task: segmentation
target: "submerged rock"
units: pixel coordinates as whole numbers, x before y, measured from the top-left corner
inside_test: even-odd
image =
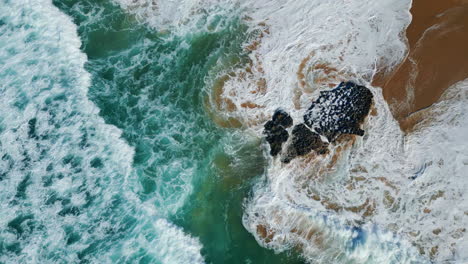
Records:
[[[319,154],[323,154],[327,152],[328,143],[321,141],[320,135],[310,130],[305,124],[302,123],[295,126],[292,131],[292,137],[291,142],[288,146],[286,156],[282,160],[282,162],[289,163],[294,157],[305,155],[309,153],[314,150]]]
[[[266,140],[270,146],[270,155],[274,156],[278,155],[282,149],[282,144],[288,140],[289,134],[285,129],[293,125],[293,121],[289,114],[282,110],[278,108],[273,115],[272,120],[268,121],[264,126],[264,134],[266,134]]]
[[[326,137],[329,142],[333,142],[340,134],[353,134],[362,136],[365,132],[359,127],[370,110],[373,96],[369,89],[364,86],[357,85],[351,82],[341,82],[338,87],[328,91],[322,91],[318,99],[314,101],[303,117],[307,126],[313,129],[318,133]]]

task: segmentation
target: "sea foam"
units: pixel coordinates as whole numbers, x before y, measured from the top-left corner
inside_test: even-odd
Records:
[[[466,228],[466,211],[462,161],[452,165],[445,157],[455,156],[464,161],[464,144],[449,142],[463,142],[464,127],[447,127],[463,122],[463,95],[448,104],[454,107],[447,114],[419,132],[405,136],[400,130],[381,94],[380,88],[371,86],[370,82],[379,68],[391,70],[402,61],[407,53],[404,32],[410,21],[410,1],[340,1],[336,2],[310,1],[306,2],[240,1],[240,7],[247,15],[246,23],[264,32],[254,44],[246,42],[246,49],[250,50],[251,63],[230,73],[224,82],[222,96],[232,102],[223,109],[225,114],[243,121],[261,136],[262,123],[268,119],[276,108],[281,107],[291,112],[296,122],[300,122],[304,110],[321,90],[328,89],[342,80],[352,80],[370,87],[375,97],[375,111],[364,126],[368,134],[351,145],[342,144],[335,146],[330,155],[312,161],[304,160],[285,166],[272,159],[265,179],[267,184],[259,184],[247,208],[244,224],[263,245],[281,251],[298,245],[305,253],[305,258],[329,258],[340,252],[323,254],[323,245],[312,241],[300,226],[305,225],[306,230],[315,224],[317,214],[323,214],[344,226],[340,228],[330,224],[318,232],[345,237],[329,244],[325,248],[342,248],[333,243],[348,243],[352,236],[348,234],[350,226],[362,226],[370,236],[379,237],[390,232],[395,242],[389,246],[385,240],[375,239],[344,253],[343,262],[377,261],[381,263],[403,263],[435,261],[462,261],[466,258],[460,250]],[[443,201],[457,205],[449,215],[442,213]],[[440,148],[444,148],[444,155],[434,157],[430,154]],[[464,83],[451,88],[464,95]],[[428,207],[442,204],[438,212]],[[442,166],[437,177],[433,170]],[[384,249],[377,252],[371,245]],[[447,137],[446,133],[452,130],[453,136]],[[424,143],[425,151],[416,142]],[[433,109],[445,108],[438,104]],[[264,232],[261,228],[272,229]]]
[[[352,80],[370,88],[374,95],[374,111],[364,125],[365,137],[335,145],[328,156],[299,159],[285,166],[277,160],[270,160],[266,175],[255,188],[251,199],[247,201],[243,220],[245,226],[263,246],[279,251],[298,248],[309,261],[352,263],[417,263],[453,261],[460,262],[466,261],[464,234],[466,227],[466,182],[463,177],[466,163],[464,139],[466,134],[465,116],[466,83],[461,83],[451,88],[442,101],[429,110],[433,118],[413,134],[405,136],[392,116],[379,88],[369,85],[377,70],[391,70],[402,61],[407,52],[404,31],[411,21],[410,0],[361,1],[238,1],[227,4],[220,1],[181,1],[176,4],[169,1],[118,1],[121,6],[156,29],[163,31],[186,32],[197,29],[196,21],[215,17],[216,12],[210,13],[214,6],[232,6],[244,14],[244,22],[249,25],[252,32],[260,32],[257,39],[246,41],[245,48],[251,60],[242,67],[227,70],[219,74],[220,98],[211,97],[212,106],[220,100],[222,115],[238,119],[260,137],[262,125],[279,106],[291,113],[296,122],[301,122],[302,115],[320,90],[328,89],[344,80]],[[444,210],[449,206],[454,209],[447,214]]]
[[[95,263],[130,262],[145,259],[165,263],[202,263],[201,246],[197,239],[185,234],[182,230],[154,213],[154,208],[143,203],[133,191],[132,183],[136,182],[132,166],[134,151],[121,137],[121,131],[105,123],[98,115],[99,111],[86,97],[91,77],[83,68],[87,58],[80,50],[81,43],[76,33],[76,26],[48,0],[21,0],[0,2],[0,80],[0,104],[3,110],[0,117],[0,201],[0,263],[53,263],[90,261]]]
[[[247,208],[243,223],[264,246],[280,251],[298,247],[310,261],[319,259],[325,263],[339,258],[341,263],[419,263],[434,260],[438,262],[453,261],[460,263],[467,261],[462,249],[466,227],[466,182],[464,172],[466,121],[466,83],[457,84],[449,90],[440,103],[427,110],[431,118],[414,133],[406,136],[401,132],[378,88],[369,84],[377,67],[393,68],[405,55],[405,39],[400,37],[410,19],[408,1],[394,1],[359,3],[349,1],[345,3],[297,3],[296,12],[285,15],[295,4],[273,5],[264,4],[258,11],[269,26],[269,33],[261,40],[253,61],[262,64],[261,76],[266,79],[267,92],[261,97],[237,95],[250,81],[226,83],[225,87],[226,95],[234,102],[247,99],[265,108],[243,109],[242,113],[247,118],[271,115],[277,106],[296,113],[294,122],[301,122],[301,114],[318,92],[341,80],[351,79],[370,87],[374,94],[375,114],[371,115],[365,125],[366,135],[354,141],[352,146],[339,142],[328,156],[296,161],[289,166],[272,159],[264,183],[258,185]],[[370,238],[357,246],[349,246],[354,236],[351,228],[357,226]],[[312,54],[301,62],[300,58],[304,53]],[[270,17],[283,14],[282,20]],[[385,237],[390,233],[390,245]],[[258,132],[261,126],[253,126]],[[448,214],[445,208],[453,208]]]

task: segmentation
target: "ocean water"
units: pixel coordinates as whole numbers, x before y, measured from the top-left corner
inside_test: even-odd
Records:
[[[178,36],[153,30],[111,1],[2,1],[1,6],[2,105],[5,110],[1,118],[2,173],[0,263],[188,263],[235,263],[239,261],[259,263],[294,263],[296,258],[287,254],[277,255],[272,251],[260,247],[242,225],[242,206],[254,178],[264,171],[264,160],[258,138],[238,130],[217,128],[206,113],[204,101],[207,95],[204,80],[222,69],[242,63],[242,43],[250,34],[235,13],[210,22],[210,30]]]
[[[464,237],[468,210],[464,192],[468,186],[464,171],[468,162],[466,143],[466,81],[449,89],[441,102],[428,111],[435,118],[410,135],[403,135],[381,95],[380,89],[369,84],[378,68],[393,69],[407,54],[403,32],[411,19],[408,0],[362,1],[228,1],[41,0],[0,0],[0,136],[0,263],[431,263],[462,263],[468,259]],[[375,98],[375,113],[365,122],[366,136],[350,146],[334,145],[330,156],[310,162],[299,158],[287,166],[270,158],[261,133],[262,123],[280,106],[290,111],[296,122],[317,92],[343,79],[351,79],[370,86]],[[443,209],[455,205],[448,215]],[[446,138],[445,144],[436,141],[441,137]],[[445,158],[456,153],[456,159]],[[332,169],[324,170],[331,161]]]

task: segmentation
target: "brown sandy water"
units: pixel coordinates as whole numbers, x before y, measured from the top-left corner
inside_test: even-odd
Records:
[[[408,55],[399,68],[388,74],[379,75],[374,81],[374,85],[383,87],[383,95],[389,104],[394,117],[398,120],[403,131],[408,132],[419,122],[424,118],[424,114],[415,113],[430,106],[437,101],[446,89],[457,82],[468,78],[468,0],[414,0],[411,12],[413,19],[406,32],[408,40],[409,50]]]
[[[246,109],[261,109],[266,107],[264,105],[260,105],[248,99],[240,100],[232,100],[240,98],[236,91],[232,91],[226,92],[225,87],[229,82],[240,83],[250,83],[249,94],[254,95],[264,95],[267,91],[267,86],[265,78],[263,78],[264,71],[262,67],[262,63],[258,55],[255,55],[255,63],[251,58],[247,58],[228,72],[222,74],[216,78],[212,85],[211,92],[205,99],[205,107],[210,116],[216,124],[222,127],[233,127],[238,128],[244,126],[249,127],[262,124],[268,120],[266,116],[253,115],[250,119],[244,116],[238,115],[238,112]],[[250,54],[257,50],[262,43],[262,38],[269,33],[269,28],[264,22],[258,24],[259,28],[253,31],[251,38],[247,42],[244,48],[245,55]],[[247,21],[252,18],[247,17],[242,18]],[[240,101],[238,105],[234,102]]]

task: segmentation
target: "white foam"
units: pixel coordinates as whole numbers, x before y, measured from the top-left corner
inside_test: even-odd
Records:
[[[257,48],[251,53],[252,73],[246,78],[231,78],[225,83],[223,96],[230,99],[236,106],[237,110],[224,113],[248,122],[254,120],[261,124],[279,107],[290,111],[296,122],[301,122],[303,113],[319,90],[326,88],[326,82],[317,81],[325,71],[319,70],[304,71],[306,84],[302,86],[297,76],[300,63],[310,54],[310,59],[305,62],[305,68],[317,66],[320,62],[337,69],[337,78],[331,78],[331,83],[349,79],[370,87],[374,93],[377,116],[370,116],[365,126],[366,136],[359,138],[352,148],[344,151],[335,167],[319,177],[315,174],[332,160],[330,155],[307,165],[301,159],[284,166],[276,160],[271,161],[266,177],[267,184],[258,186],[253,199],[249,202],[244,223],[262,245],[281,251],[298,244],[301,237],[290,233],[297,214],[311,225],[317,225],[314,215],[320,212],[333,215],[338,222],[353,225],[363,222],[374,223],[381,229],[393,232],[401,245],[376,252],[369,243],[363,247],[368,249],[362,253],[372,259],[394,254],[408,256],[407,260],[391,259],[383,260],[377,263],[405,263],[416,259],[421,263],[430,258],[438,262],[458,259],[457,263],[466,261],[466,256],[460,250],[466,228],[466,182],[463,177],[466,160],[466,131],[462,115],[467,110],[457,100],[463,101],[463,95],[445,104],[450,105],[448,112],[438,111],[435,115],[442,116],[429,128],[423,128],[417,133],[404,137],[381,95],[380,89],[369,85],[377,67],[391,69],[404,58],[406,51],[405,39],[402,34],[410,21],[410,1],[287,1],[241,1],[241,6],[250,11],[249,16],[253,19],[248,22],[252,29],[264,22],[268,29]],[[316,194],[343,208],[359,207],[369,198],[373,213],[369,216],[364,216],[366,209],[357,212],[341,209],[335,212],[320,202],[311,198],[312,194]],[[277,235],[268,243],[256,233],[259,223],[272,228]],[[306,257],[325,257],[317,246],[309,243],[302,243]],[[266,81],[266,94],[253,93],[261,77]],[[323,232],[334,232],[349,239],[343,230],[329,225],[321,228]],[[245,108],[241,104],[248,101],[260,106],[259,108]],[[302,93],[299,105],[295,104],[296,90]],[[460,84],[450,90],[464,91],[465,84]],[[261,137],[261,125],[252,127]],[[354,253],[346,257],[351,262],[356,261]],[[450,203],[453,209],[450,213],[443,213]],[[449,108],[441,104],[436,105],[434,109]],[[376,246],[382,246],[383,241],[376,241]],[[246,70],[238,68],[237,75]],[[330,248],[341,248],[331,243]],[[298,207],[308,210],[297,212]],[[410,179],[416,174],[420,175],[414,180]],[[425,207],[432,211],[425,214]],[[440,198],[439,189],[444,192]],[[416,249],[423,253],[422,258]],[[331,154],[338,150],[334,147]]]
[[[271,240],[266,240],[257,236],[257,240],[261,245],[279,252],[294,248],[300,248],[301,253],[308,262],[315,263],[426,263],[424,259],[417,254],[411,244],[401,239],[390,232],[386,232],[373,225],[365,225],[355,230],[344,221],[330,214],[320,213],[309,207],[294,205],[290,203],[283,203],[274,197],[261,196],[261,200],[256,200],[247,207],[244,217],[244,223],[249,230],[257,230],[259,224],[266,226],[272,235]]]
[[[232,78],[225,83],[223,96],[232,100],[238,109],[228,115],[247,121],[259,119],[264,120],[279,106],[291,111],[295,110],[292,115],[299,117],[308,106],[311,98],[315,95],[314,91],[325,88],[327,82],[320,81],[320,77],[329,77],[334,73],[336,78],[331,78],[330,83],[338,83],[343,80],[352,79],[360,83],[371,80],[377,67],[390,69],[399,63],[406,54],[405,38],[401,34],[410,22],[409,0],[387,0],[383,1],[240,1],[241,6],[252,20],[246,21],[253,29],[257,28],[265,32],[255,50],[250,55],[252,72],[246,79]],[[265,81],[266,93],[254,93],[260,79]],[[305,87],[298,78],[301,63],[303,63]],[[241,107],[244,102],[251,102],[262,107],[258,108]],[[336,69],[328,73],[320,68],[320,64]],[[237,69],[238,76],[246,70]],[[303,94],[299,99],[298,94]]]
[[[330,156],[309,162],[300,159],[294,160],[288,165],[283,165],[277,160],[272,160],[266,176],[266,183],[258,185],[252,199],[248,204],[243,223],[256,237],[261,244],[279,251],[288,249],[295,245],[300,245],[306,258],[321,259],[323,263],[331,262],[329,258],[343,253],[345,258],[339,263],[399,263],[426,262],[430,259],[438,263],[464,263],[467,259],[464,249],[468,207],[466,192],[468,185],[466,174],[468,147],[466,143],[468,133],[468,79],[448,89],[439,102],[426,111],[431,120],[418,126],[417,131],[405,137],[399,129],[378,89],[374,88],[375,103],[378,115],[370,117],[365,127],[366,135],[358,139],[350,149],[341,153],[340,159],[333,169],[318,176],[318,170],[330,162]],[[369,239],[361,246],[349,251],[345,245],[353,238],[346,227],[359,225],[369,235]],[[258,231],[259,225],[265,226],[274,237],[266,239]],[[305,239],[309,231],[315,230],[311,239]],[[323,215],[338,222],[329,221],[324,224]],[[315,236],[322,240],[323,244],[314,243]],[[380,236],[390,231],[396,236]],[[366,204],[366,200],[371,201],[361,209],[352,209]],[[369,223],[377,225],[377,233],[373,227]],[[336,150],[336,145],[332,150],[332,155]],[[390,238],[390,245],[385,237]]]
[[[214,31],[220,30],[224,28],[223,22],[220,23],[220,15],[229,17],[237,13],[235,10],[236,2],[215,0],[185,0],[181,1],[165,0],[113,0],[117,3],[124,9],[128,11],[132,14],[141,22],[148,25],[166,37],[182,36],[199,32]]]
[[[201,244],[198,240],[187,235],[179,228],[163,219],[159,219],[154,224],[155,229],[162,235],[155,240],[148,244],[147,248],[150,248],[155,245],[160,248],[154,250],[159,259],[163,263],[192,263],[196,264],[200,263],[204,263],[204,260],[200,253],[202,248]],[[184,248],[180,248],[182,244]],[[197,254],[193,254],[193,252],[197,252]]]
[[[189,263],[199,263],[203,261],[198,240],[185,234],[179,229],[145,207],[133,191],[134,187],[128,184],[137,182],[132,166],[134,150],[121,139],[121,131],[105,123],[98,115],[99,109],[88,100],[86,95],[90,82],[90,75],[83,69],[87,58],[80,50],[81,43],[71,19],[54,7],[51,0],[14,0],[0,3],[0,79],[0,105],[2,109],[0,120],[0,237],[0,263],[26,263],[79,262],[85,260],[95,263],[109,263],[121,256],[122,243],[146,235],[134,245],[153,258],[162,257],[161,263]],[[101,243],[104,248],[96,248],[94,254],[79,254],[95,243]],[[136,219],[135,229],[145,232],[135,234],[130,221]],[[75,242],[72,234],[79,237]],[[119,237],[121,230],[126,231]]]
[[[336,78],[329,78],[335,83],[351,78],[359,82],[370,81],[375,73],[377,67],[389,69],[398,64],[406,54],[406,39],[402,33],[410,21],[410,0],[356,1],[278,1],[264,1],[242,0],[232,1],[210,0],[185,0],[176,2],[168,0],[115,0],[121,6],[152,27],[162,32],[171,31],[171,36],[222,29],[223,27],[212,21],[218,21],[220,16],[240,16],[245,24],[249,25],[251,32],[256,32],[259,37],[250,54],[251,65],[245,65],[250,69],[226,69],[221,75],[234,71],[237,75],[224,82],[222,97],[227,98],[237,107],[235,111],[228,110],[221,115],[236,118],[250,124],[264,122],[278,106],[293,111],[293,116],[299,117],[314,95],[313,91],[324,88],[324,82],[319,80],[325,72],[316,66],[323,65],[336,69]],[[297,76],[302,61],[306,87],[302,85]],[[245,49],[252,49],[253,40],[246,40]],[[258,83],[265,84],[266,93],[259,92]],[[245,107],[246,102],[259,107]],[[211,86],[210,79],[206,85]],[[297,93],[303,94],[298,98]]]
[[[414,240],[421,243],[425,249],[438,247],[438,254],[434,257],[438,262],[452,261],[456,259],[456,263],[464,263],[468,261],[468,255],[466,250],[459,250],[461,245],[466,245],[466,229],[468,229],[468,202],[466,190],[468,190],[468,161],[468,109],[468,79],[451,87],[445,92],[440,101],[427,110],[428,121],[418,126],[416,131],[405,138],[405,162],[402,168],[407,176],[412,176],[417,178],[401,190],[402,210],[398,212],[396,224],[403,230],[412,232],[417,234]],[[436,234],[439,228],[441,233]],[[424,212],[425,208],[430,210]]]
[[[188,0],[179,2],[142,0],[138,1],[116,0],[126,9],[161,32],[172,30],[176,35],[208,28],[209,23],[196,24],[226,13],[212,11],[221,6],[233,6],[248,16],[244,21],[252,29],[264,32],[260,42],[250,54],[250,72],[244,69],[235,69],[237,76],[247,75],[243,78],[231,78],[224,84],[222,96],[231,100],[236,106],[236,111],[223,113],[244,121],[262,124],[278,106],[287,109],[298,123],[303,113],[319,90],[324,89],[328,83],[336,83],[344,79],[350,79],[370,87],[375,97],[376,116],[370,116],[365,125],[366,135],[355,142],[353,147],[345,150],[333,168],[318,176],[317,172],[332,160],[330,155],[308,164],[298,159],[285,166],[275,159],[271,161],[263,184],[259,184],[247,205],[244,223],[262,245],[281,251],[300,244],[307,259],[318,258],[325,262],[341,253],[342,261],[355,262],[397,263],[424,262],[430,257],[438,263],[455,258],[459,262],[466,262],[464,232],[459,231],[466,227],[466,178],[463,170],[468,162],[466,155],[465,102],[463,96],[437,104],[434,109],[451,109],[433,114],[440,116],[431,127],[421,128],[417,133],[404,137],[381,95],[380,89],[368,85],[377,68],[391,68],[401,62],[406,53],[404,31],[410,21],[410,0],[356,1],[239,1],[233,2]],[[305,228],[316,227],[323,236],[325,247],[319,246],[290,230]],[[360,224],[368,237],[366,242],[352,249],[347,246],[355,234],[348,227]],[[259,236],[257,230],[259,223],[276,232],[269,242]],[[466,84],[462,83],[450,90],[466,95]],[[301,63],[304,63],[304,85],[297,76]],[[265,81],[266,93],[256,92],[259,81]],[[259,106],[253,108],[241,107],[246,101]],[[261,137],[261,124],[251,129]],[[348,210],[363,205],[368,198],[367,206],[361,210]],[[330,73],[319,66],[322,64],[332,69]],[[441,232],[437,234],[434,224],[441,227]],[[327,82],[319,80],[334,74]],[[330,203],[339,207],[336,211],[330,208]],[[455,208],[448,213],[444,212],[447,207]],[[330,154],[338,152],[335,145]],[[417,249],[424,251],[421,257]],[[321,201],[313,198],[315,193]]]

